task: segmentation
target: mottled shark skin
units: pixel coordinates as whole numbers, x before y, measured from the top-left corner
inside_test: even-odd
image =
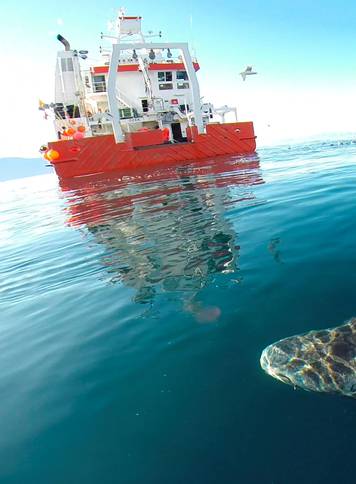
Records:
[[[309,332],[304,334],[288,337],[270,345],[263,350],[260,361],[261,366],[266,373],[275,378],[294,387],[310,391],[344,395],[350,397],[356,398],[356,317],[340,326],[331,329]]]

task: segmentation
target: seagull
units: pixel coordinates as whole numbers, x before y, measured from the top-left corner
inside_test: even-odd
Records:
[[[253,75],[257,74],[257,72],[252,70],[252,66],[247,66],[245,70],[239,74],[243,77],[242,78],[244,82],[246,80],[246,76]]]

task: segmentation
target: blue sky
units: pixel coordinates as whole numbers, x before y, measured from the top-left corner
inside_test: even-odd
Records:
[[[127,14],[142,15],[144,30],[163,30],[164,40],[193,42],[201,66],[200,77],[202,94],[216,105],[225,104],[237,105],[241,117],[255,120],[257,134],[264,144],[279,138],[305,136],[326,132],[352,130],[356,125],[356,4],[349,0],[335,1],[325,0],[292,2],[284,0],[259,0],[214,2],[210,0],[162,1],[136,0],[124,4]],[[114,18],[121,5],[107,0],[93,3],[80,0],[16,2],[3,0],[0,39],[0,53],[2,65],[7,64],[11,66],[10,72],[0,80],[5,105],[10,113],[2,128],[7,141],[0,148],[0,156],[37,156],[36,148],[53,136],[51,127],[44,124],[37,110],[38,96],[50,101],[52,96],[55,55],[60,46],[54,37],[60,32],[78,49],[88,48],[92,57],[97,57],[100,31],[106,30],[107,21]],[[237,74],[249,63],[260,73],[243,83]],[[21,148],[15,141],[11,119],[17,120],[16,140],[21,132]]]

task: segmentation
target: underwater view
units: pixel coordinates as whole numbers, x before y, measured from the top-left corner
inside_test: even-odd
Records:
[[[353,483],[354,475],[356,400],[342,396],[309,391],[271,377],[260,366],[262,350],[283,338],[342,325],[356,315],[356,141],[347,139],[265,148],[252,155],[223,157],[123,176],[105,174],[58,181],[49,167],[48,174],[0,182],[0,395],[0,483],[5,484],[119,483],[126,484],[234,483],[247,484]]]

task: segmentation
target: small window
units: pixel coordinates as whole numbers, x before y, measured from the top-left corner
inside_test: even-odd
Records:
[[[164,82],[171,82],[173,79],[172,72],[168,72],[170,71],[166,72],[158,72],[158,81],[159,83]]]
[[[125,119],[132,118],[133,116],[133,109],[131,108],[121,108],[119,109],[120,117],[121,119]]]
[[[105,75],[96,75],[92,77],[93,85],[93,92],[105,92],[106,90],[106,88]]]
[[[177,82],[177,88],[180,89],[189,89],[189,82],[185,82],[181,81],[179,82]]]
[[[66,106],[67,114],[70,118],[79,118],[80,116],[80,114],[79,109],[77,105],[68,105]]]
[[[54,107],[54,112],[59,118],[63,119],[65,118],[65,114],[64,107],[63,103],[56,103]]]
[[[161,83],[163,84],[159,84],[159,89],[162,90],[172,90],[173,88],[173,84],[171,83]]]
[[[189,105],[182,104],[180,105],[179,106],[179,107],[182,112],[186,112],[186,107],[188,112],[189,110]]]
[[[177,80],[188,80],[188,76],[186,71],[177,71],[176,76]]]
[[[80,117],[80,113],[79,108],[77,105],[68,105],[67,104],[66,109],[62,103],[56,103],[54,107],[54,111],[58,118],[65,119],[67,116],[71,118],[78,118]]]
[[[148,112],[149,108],[148,107],[148,101],[147,99],[143,99],[142,101],[141,99],[141,103],[143,112]]]

